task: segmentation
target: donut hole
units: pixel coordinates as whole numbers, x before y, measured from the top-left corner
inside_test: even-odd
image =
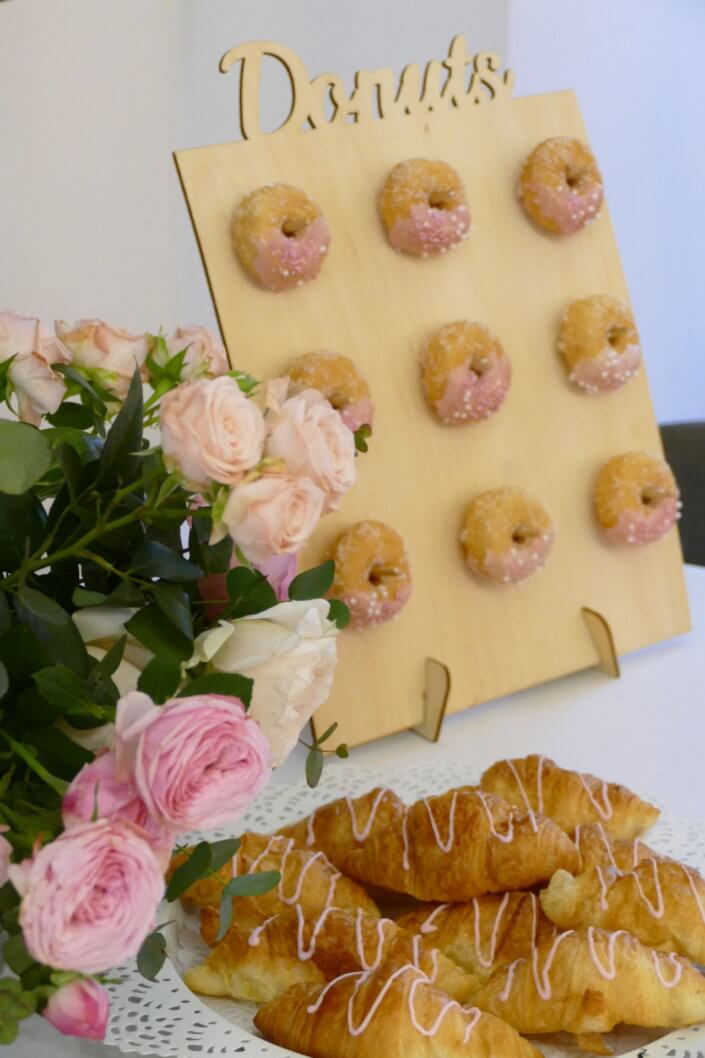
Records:
[[[623,351],[628,333],[628,328],[616,324],[609,327],[606,336],[608,344],[614,349],[619,352]]]
[[[283,235],[289,239],[294,239],[300,236],[307,226],[304,218],[290,217],[286,217],[283,221],[280,229]]]
[[[568,169],[565,174],[565,181],[569,189],[574,190],[579,188],[585,175],[585,171],[581,169]]]
[[[516,545],[521,547],[529,544],[537,538],[539,534],[535,528],[523,525],[516,526],[511,535],[512,542]]]
[[[436,190],[429,192],[427,199],[429,207],[436,210],[445,211],[454,209],[456,205],[455,196],[455,192],[451,190]]]
[[[368,577],[369,582],[373,587],[377,587],[384,583],[387,578],[396,576],[399,572],[395,567],[380,564],[372,567],[369,572]]]
[[[641,492],[641,501],[643,506],[650,507],[655,507],[663,500],[666,494],[663,489],[655,486],[645,486]]]
[[[478,378],[482,378],[487,373],[490,368],[490,362],[488,357],[484,356],[479,356],[471,360],[469,367],[470,371]]]

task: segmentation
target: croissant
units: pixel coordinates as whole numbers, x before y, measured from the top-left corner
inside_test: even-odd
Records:
[[[404,812],[404,804],[390,788],[376,788],[355,800],[348,797],[341,798],[318,808],[311,815],[297,823],[279,830],[278,834],[293,838],[297,847],[321,849],[333,865],[342,869],[347,854],[365,842],[373,835],[383,831]]]
[[[609,932],[590,927],[587,931],[569,931],[543,941],[528,959],[520,959],[496,970],[473,997],[473,1002],[482,1009],[499,1015],[521,1033],[553,1033],[563,1031],[577,1034],[582,1045],[606,1054],[594,1034],[607,1032],[620,1023],[644,1027],[681,1027],[697,1023],[705,1018],[705,979],[685,958],[654,951],[623,931]]]
[[[383,963],[395,967],[411,964],[421,970],[439,988],[461,1003],[467,1001],[479,982],[460,969],[424,939],[409,934],[387,919],[375,919],[359,910],[355,913],[329,908],[318,915],[306,914],[298,904],[254,929],[233,928],[200,965],[188,971],[184,978],[188,987],[200,994],[231,997],[263,1003],[272,1000],[294,984],[322,984],[342,974],[361,970],[374,971]]]
[[[611,838],[606,832],[601,822],[576,826],[573,838],[580,855],[580,873],[585,872],[596,866],[612,867],[622,873],[634,868],[644,859],[666,860],[639,839]]]
[[[372,834],[362,847],[348,854],[344,864],[345,873],[366,883],[423,900],[466,901],[484,893],[529,888],[550,877],[560,867],[576,871],[578,864],[578,852],[572,841],[550,820],[520,811],[499,798],[470,787],[463,787],[436,797],[425,798],[413,804],[385,830]]]
[[[525,758],[499,761],[483,773],[480,783],[481,789],[494,793],[530,812],[540,812],[554,820],[561,828],[570,833],[581,824],[601,822],[609,835],[620,838],[634,838],[659,819],[660,811],[623,786],[605,782],[589,774],[562,769],[551,760],[542,756],[532,755]]]
[[[365,972],[344,975],[321,987],[297,986],[260,1009],[254,1023],[266,1039],[287,1049],[314,1058],[388,1058],[392,1055],[417,1058],[541,1058],[540,1053],[503,1021],[474,1008],[466,1011],[432,984],[418,968],[409,965],[391,970],[385,966],[373,973]]]
[[[366,913],[379,918],[378,908],[362,887],[333,868],[322,852],[312,852],[294,848],[293,840],[277,836],[272,837],[249,832],[242,835],[240,847],[234,858],[217,872],[217,877],[210,876],[192,885],[181,897],[187,907],[204,907],[219,908],[222,894],[222,886],[234,876],[276,870],[282,874],[277,887],[261,896],[234,897],[234,918],[241,924],[257,924],[266,918],[299,903],[306,909],[319,912],[331,906],[355,910],[359,907]],[[172,860],[172,871],[185,857],[181,853]]]
[[[465,970],[485,980],[496,967],[521,957],[528,957],[533,947],[545,939],[554,937],[558,930],[543,913],[537,896],[532,893],[508,892],[502,895],[492,894],[476,897],[469,903],[450,905],[444,903],[433,908],[423,907],[400,917],[397,924],[412,933],[422,936]]]
[[[561,928],[592,926],[626,930],[645,943],[653,947],[682,954],[700,964],[705,963],[705,880],[693,869],[672,860],[642,860],[634,870],[622,874],[613,868],[596,867],[575,877],[562,870],[556,873],[548,886],[540,895],[541,904],[547,916]]]

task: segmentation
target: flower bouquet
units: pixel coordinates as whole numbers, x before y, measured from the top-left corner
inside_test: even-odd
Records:
[[[143,974],[153,979],[163,963],[166,947],[155,918],[161,899],[174,900],[194,881],[218,870],[237,851],[237,838],[199,844],[172,875],[165,893],[164,871],[181,834],[233,824],[298,741],[302,728],[329,693],[336,662],[336,636],[349,617],[343,604],[325,598],[333,579],[332,563],[296,573],[296,556],[325,512],[336,508],[355,478],[357,440],[327,400],[313,389],[289,397],[286,378],[264,384],[230,367],[223,344],[202,327],[182,327],[171,335],[132,335],[94,319],[57,325],[53,334],[37,319],[0,312],[0,398],[9,410],[0,422],[0,913],[5,973],[0,982],[0,1044],[13,1041],[20,1021],[37,1011],[64,1033],[102,1039],[110,1005],[105,985],[112,968],[134,955]],[[222,890],[225,917],[232,893],[262,892],[279,882],[275,872],[235,878]],[[308,746],[306,777],[315,786],[327,751],[347,756],[346,746],[327,749],[333,728]]]

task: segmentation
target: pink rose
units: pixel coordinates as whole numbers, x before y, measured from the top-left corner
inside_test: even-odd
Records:
[[[98,319],[80,319],[71,326],[64,321],[55,321],[56,333],[72,353],[74,365],[82,370],[86,376],[95,378],[96,382],[122,401],[128,393],[129,385],[136,368],[142,372],[149,349],[147,334],[135,334],[113,327]]]
[[[249,717],[239,699],[220,695],[197,695],[169,700],[161,707],[155,707],[147,695],[133,691],[118,702],[116,720],[116,747],[119,773],[123,766],[133,766],[135,784],[153,820],[172,830],[210,829],[232,822],[245,809],[268,782],[271,772],[271,755],[268,743],[256,721]]]
[[[41,849],[25,864],[9,867],[10,879],[21,894],[20,923],[28,951],[38,961],[54,968],[92,974],[105,971],[137,953],[144,939],[155,928],[155,911],[164,891],[164,880],[155,856],[138,829],[124,822],[100,820],[72,828]]]
[[[226,350],[223,344],[217,336],[202,326],[194,325],[185,325],[176,329],[172,335],[167,338],[165,343],[171,358],[186,349],[181,372],[182,381],[202,377],[216,377],[226,374],[230,367]]]
[[[63,377],[52,369],[52,365],[59,363],[69,363],[71,359],[70,353],[60,341],[46,329],[38,318],[28,317],[5,311],[0,314],[0,363],[14,357],[8,373],[10,390],[18,395],[18,416],[23,421],[39,427],[44,415],[55,413],[63,400],[66,388]]]
[[[287,601],[290,583],[296,575],[297,565],[296,555],[276,555],[261,564],[253,564],[255,569],[266,577],[279,601]],[[226,606],[227,594],[227,574],[209,574],[198,579],[197,588],[200,598],[207,604],[204,609],[207,622],[216,622]],[[239,567],[241,563],[234,557],[231,563],[231,568]]]
[[[280,402],[280,392],[276,385],[268,388],[268,403],[270,414],[267,419],[268,436],[264,453],[270,457],[283,459],[291,473],[308,477],[326,494],[326,510],[338,509],[343,496],[356,481],[355,438],[330,403],[319,391],[307,388],[295,396]]]
[[[43,1016],[62,1034],[97,1040],[104,1040],[106,1034],[110,1005],[108,992],[100,983],[92,978],[75,980],[59,988],[50,998],[43,1012]]]
[[[62,820],[67,830],[82,823],[89,822],[95,817],[132,823],[143,830],[145,839],[149,842],[161,867],[166,870],[174,842],[173,834],[152,819],[130,775],[123,780],[117,778],[115,754],[107,751],[82,768],[74,778],[64,797],[62,808]]]
[[[286,475],[266,475],[258,479],[244,484],[232,490],[225,505],[221,518],[226,530],[252,563],[266,563],[273,555],[294,554],[300,550],[315,528],[322,515],[326,497],[323,491],[307,477],[298,477]]]
[[[166,393],[161,402],[161,441],[166,464],[180,473],[186,485],[194,490],[206,488],[213,482],[232,486],[241,480],[245,473],[257,464],[262,456],[265,431],[264,418],[258,407],[242,393],[236,381],[228,376],[212,379],[203,379],[187,382]]]
[[[9,830],[8,826],[4,824],[0,826],[0,888],[8,881],[9,875],[9,869],[11,861],[12,847],[8,840],[2,835]]]

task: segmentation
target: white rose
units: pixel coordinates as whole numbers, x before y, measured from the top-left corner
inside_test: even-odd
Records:
[[[217,378],[193,380],[182,384],[166,393],[162,400],[160,418],[162,448],[166,464],[180,473],[187,487],[197,490],[206,488],[213,482],[233,486],[261,460],[265,433],[264,417],[258,407],[242,393],[236,381],[226,375]]]
[[[58,363],[69,363],[71,359],[70,353],[60,341],[45,328],[39,319],[5,311],[0,314],[0,362],[13,358],[8,374],[9,390],[17,394],[19,418],[23,421],[39,427],[44,415],[51,414],[57,411],[67,390],[63,377],[51,367]]]
[[[339,414],[321,393],[313,389],[305,389],[295,396],[279,403],[278,380],[270,387],[268,393],[269,414],[267,418],[268,436],[265,447],[265,455],[283,459],[292,474],[308,476],[326,495],[326,511],[338,509],[344,494],[354,485],[356,477],[355,443],[353,434],[344,424]]]
[[[181,379],[185,381],[193,378],[206,377],[216,377],[226,374],[230,367],[225,347],[218,337],[206,328],[196,325],[186,325],[177,328],[165,341],[170,358],[186,350],[181,372]]]
[[[146,334],[135,334],[113,327],[98,319],[81,319],[70,325],[64,321],[55,321],[56,333],[72,354],[74,365],[78,367],[89,377],[93,377],[104,388],[121,400],[126,396],[136,367],[142,372],[149,349],[149,341]]]
[[[275,766],[280,765],[295,747],[301,730],[327,698],[331,689],[337,658],[337,626],[327,618],[330,603],[321,599],[310,601],[293,601],[281,603],[264,612],[229,622],[223,621],[216,627],[201,634],[196,641],[191,665],[206,661],[210,670],[241,674],[253,678],[254,684],[250,713],[260,724],[271,746]]]

